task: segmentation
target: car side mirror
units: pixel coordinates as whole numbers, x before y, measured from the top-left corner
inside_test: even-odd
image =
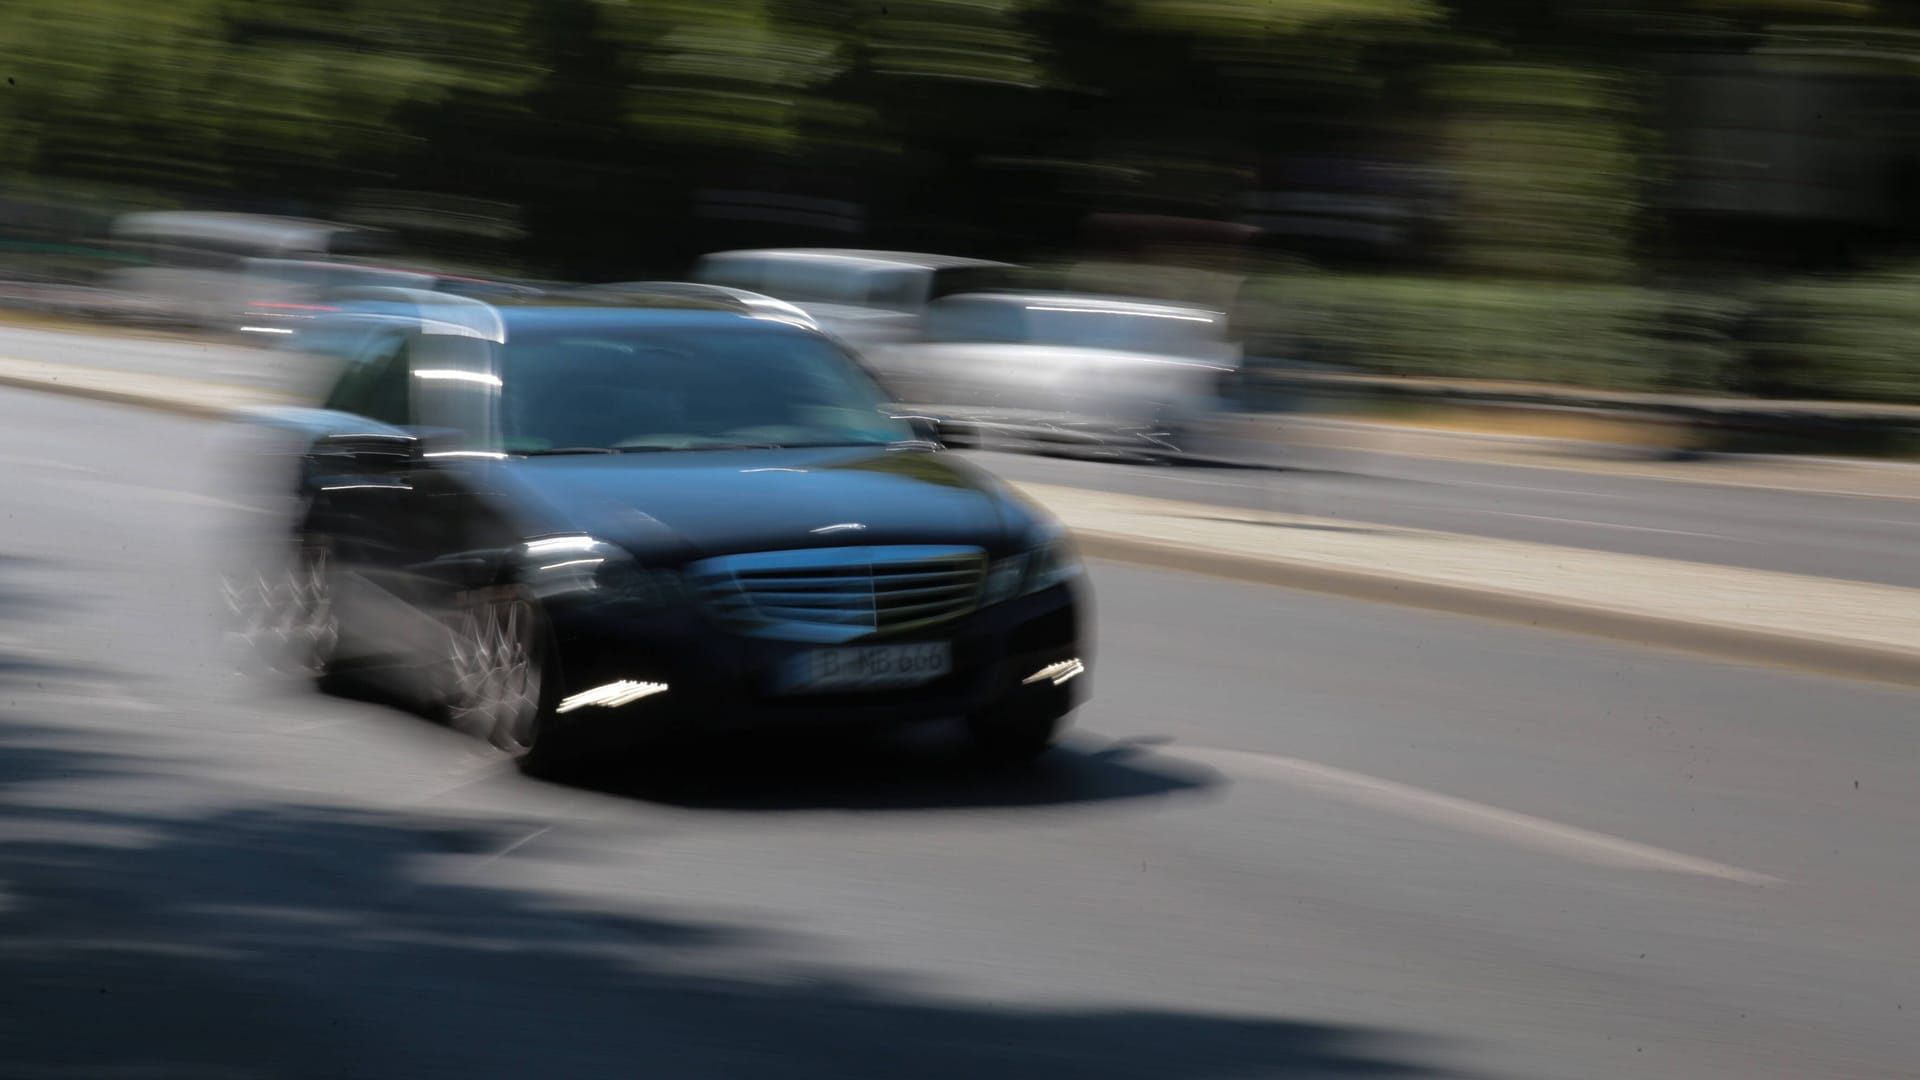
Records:
[[[945,449],[941,422],[935,417],[916,415],[895,416],[895,419],[906,421],[915,439]]]
[[[338,460],[343,458],[359,468],[387,469],[409,466],[419,459],[424,451],[423,439],[411,434],[382,432],[353,432],[326,435],[317,440],[314,446],[316,456]]]

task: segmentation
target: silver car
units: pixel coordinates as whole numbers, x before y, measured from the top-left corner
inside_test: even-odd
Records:
[[[800,307],[822,328],[859,353],[917,339],[929,304],[946,295],[1001,284],[1015,268],[1007,264],[961,257],[913,253],[820,248],[738,250],[710,254],[698,261],[692,276],[695,281],[770,296]]]
[[[901,402],[933,415],[955,441],[1020,449],[1043,448],[1160,460],[1195,459],[1261,464],[1261,450],[1236,437],[1242,352],[1228,334],[1225,314],[1202,307],[1067,293],[967,293],[938,299],[928,306],[923,339],[870,350],[867,362]]]

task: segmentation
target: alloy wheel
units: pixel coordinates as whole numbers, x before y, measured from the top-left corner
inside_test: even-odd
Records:
[[[538,649],[537,611],[530,600],[509,590],[487,590],[465,602],[450,628],[449,661],[451,685],[448,697],[449,719],[456,728],[482,738],[513,754],[530,752],[539,736],[543,676]]]
[[[222,598],[230,620],[231,632],[254,655],[263,659],[270,670],[316,677],[327,672],[340,636],[331,587],[333,565],[331,545],[323,538],[311,537],[298,540],[287,558],[276,558],[248,570],[224,576],[221,583]]]

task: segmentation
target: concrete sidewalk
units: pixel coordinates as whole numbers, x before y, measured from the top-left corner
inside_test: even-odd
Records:
[[[54,361],[0,358],[0,386],[41,391],[156,409],[178,414],[216,419],[242,418],[250,409],[300,403],[296,394],[263,386],[240,386],[175,376],[99,368]]]
[[[1528,435],[1511,435],[1428,428],[1404,424],[1318,417],[1284,417],[1273,422],[1285,427],[1290,450],[1303,464],[1338,464],[1341,453],[1359,452],[1531,468],[1674,483],[1850,495],[1920,502],[1920,462],[1793,455],[1717,454],[1680,461],[1644,448]]]
[[[1920,590],[1282,514],[1264,514],[1211,505],[1039,485],[1015,485],[1068,523],[1089,556],[1183,569],[1257,582],[1693,650],[1738,660],[1789,665],[1835,674],[1920,685]],[[287,392],[45,362],[0,359],[0,385],[73,395],[214,419],[243,418],[249,410],[295,402]]]
[[[1015,485],[1071,526],[1087,554],[1266,583],[1706,652],[1737,659],[1786,664],[1833,673],[1920,685],[1920,590],[1446,533],[1416,530],[1040,485]]]

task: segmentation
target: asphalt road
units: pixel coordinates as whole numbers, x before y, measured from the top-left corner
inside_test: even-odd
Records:
[[[0,391],[0,1074],[9,1078],[954,1077],[1240,1080],[1257,1077],[1769,1078],[1910,1077],[1920,1060],[1916,756],[1920,694],[1479,622],[1104,564],[1094,567],[1101,627],[1095,694],[1076,734],[1030,775],[992,778],[954,770],[936,732],[878,745],[719,745],[565,786],[528,781],[462,738],[381,704],[323,697],[254,675],[217,630],[212,580],[249,521],[209,426],[108,406]]]
[[[974,455],[997,471],[1014,479],[1406,528],[1438,531],[1920,588],[1920,470],[1916,470],[1912,500],[1779,490],[1709,483],[1666,481],[1573,470],[1471,462],[1356,450],[1318,455],[1314,467],[1292,470],[1169,468],[997,453]],[[1713,464],[1698,465],[1702,479],[1712,477]]]
[[[1305,469],[1281,472],[1222,469],[1168,469],[990,453],[976,455],[1010,478],[1356,521],[1914,587],[1920,585],[1920,480],[1911,499],[1890,499],[1661,481],[1583,472],[1345,450],[1315,453]],[[297,357],[269,349],[104,335],[93,338],[58,332],[0,327],[0,356],[73,363],[252,386],[309,389],[325,375]],[[1713,465],[1701,464],[1701,476],[1710,478]]]

